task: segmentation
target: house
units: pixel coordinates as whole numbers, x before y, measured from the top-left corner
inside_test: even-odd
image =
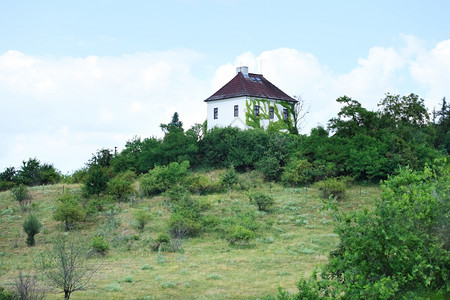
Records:
[[[260,74],[248,73],[248,66],[237,67],[237,75],[215,93],[204,101],[207,103],[207,128],[233,126],[243,129],[254,128],[260,128],[287,131],[292,131],[295,125],[295,105],[297,101],[279,89]]]

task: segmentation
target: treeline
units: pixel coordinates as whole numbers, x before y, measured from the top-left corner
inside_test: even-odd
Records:
[[[424,100],[413,94],[406,96],[388,95],[380,102],[378,111],[367,110],[357,101],[345,96],[336,100],[343,105],[335,118],[329,120],[327,128],[319,127],[312,129],[310,135],[295,135],[284,133],[269,133],[261,129],[243,130],[234,127],[216,128],[206,131],[204,126],[197,124],[188,130],[184,130],[183,125],[176,112],[170,123],[160,125],[166,136],[161,139],[152,137],[143,139],[136,137],[126,143],[124,150],[117,154],[107,149],[101,149],[91,161],[108,168],[111,175],[130,170],[138,174],[144,174],[158,166],[164,166],[174,162],[188,161],[192,169],[203,170],[226,168],[233,165],[237,171],[260,170],[267,180],[279,181],[292,186],[308,184],[332,177],[346,176],[361,182],[377,182],[391,174],[396,174],[399,167],[408,166],[414,170],[419,170],[439,156],[448,155],[450,148],[450,109],[444,98],[441,109],[430,114],[424,106]],[[83,177],[84,169],[73,175],[75,179]]]
[[[152,137],[143,139],[136,137],[127,142],[123,151],[116,153],[109,149],[101,149],[95,154],[85,167],[75,172],[70,179],[75,182],[85,182],[89,172],[95,165],[101,167],[105,176],[111,178],[122,172],[131,171],[137,175],[144,174],[158,166],[165,166],[173,162],[188,161],[192,169],[202,170],[226,168],[232,165],[239,171],[252,170],[256,169],[262,172],[267,180],[279,181],[292,186],[308,184],[332,177],[346,176],[358,181],[367,182],[377,182],[381,179],[386,179],[389,174],[395,174],[400,166],[408,166],[416,171],[439,156],[448,155],[450,148],[450,109],[444,98],[440,109],[429,113],[424,104],[424,100],[413,94],[405,96],[387,94],[385,98],[381,100],[377,111],[371,111],[365,108],[357,101],[345,96],[336,100],[343,105],[335,118],[330,119],[326,128],[320,126],[312,129],[310,135],[296,135],[285,133],[270,133],[260,129],[242,130],[232,127],[216,128],[206,131],[205,125],[196,124],[188,130],[184,129],[177,113],[175,113],[170,123],[160,125],[165,134],[162,139]],[[36,159],[31,159],[18,170],[7,168],[0,176],[0,189],[7,189],[16,184],[34,185],[58,182],[62,177],[52,165],[42,164]]]

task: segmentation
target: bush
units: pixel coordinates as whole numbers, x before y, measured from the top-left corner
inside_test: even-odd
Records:
[[[105,173],[102,168],[98,167],[93,167],[89,170],[88,174],[84,188],[85,192],[89,195],[95,195],[99,198],[101,193],[105,191],[107,187],[107,183],[109,179],[107,175]]]
[[[240,225],[236,225],[228,229],[226,234],[226,238],[229,243],[235,245],[233,244],[247,243],[252,239],[256,236],[255,235],[254,232]]]
[[[140,187],[144,195],[149,196],[155,195],[164,192],[168,190],[172,187],[178,185],[184,185],[185,182],[188,175],[188,170],[190,166],[189,161],[185,161],[180,164],[176,162],[171,163],[167,166],[161,167],[157,166],[146,174],[141,177],[140,183]]]
[[[194,237],[198,235],[201,231],[201,227],[199,223],[194,219],[180,213],[172,213],[170,219],[169,224],[169,228],[171,233],[173,237],[180,239],[186,237]]]
[[[272,207],[274,203],[274,199],[270,196],[261,192],[253,192],[248,195],[250,202],[256,204],[257,206],[259,211],[267,211]]]
[[[135,219],[137,223],[137,228],[141,231],[143,231],[145,227],[145,226],[151,219],[151,217],[147,211],[141,209],[139,210],[138,210],[134,213]]]
[[[256,164],[256,169],[261,172],[266,180],[275,181],[279,180],[281,173],[282,168],[281,167],[279,159],[274,156],[270,155],[264,155]]]
[[[323,195],[324,199],[328,199],[330,196],[334,196],[337,200],[343,200],[345,197],[345,193],[347,186],[347,182],[349,182],[345,179],[334,178],[330,178],[323,181],[316,183],[317,188],[322,191],[323,191]]]
[[[373,209],[346,214],[339,211],[333,201],[327,203],[327,208],[331,209],[337,221],[336,232],[340,239],[339,246],[330,253],[329,263],[322,270],[321,279],[312,276],[308,281],[302,280],[299,286],[299,294],[292,295],[291,299],[301,299],[305,293],[311,292],[324,298],[361,299],[412,299],[424,295],[427,300],[432,295],[446,300],[449,296],[449,282],[450,256],[448,244],[449,216],[450,169],[445,160],[433,168],[426,167],[421,173],[402,168],[398,176],[391,177],[382,184],[381,199],[377,200]]]
[[[214,181],[210,180],[207,176],[199,174],[189,177],[186,184],[188,189],[191,193],[205,194],[210,193],[214,193],[218,192],[222,190],[222,186],[220,181]]]
[[[84,208],[80,205],[78,196],[69,192],[59,198],[56,209],[53,215],[53,217],[56,221],[60,221],[65,223],[65,231],[70,230],[74,222],[77,222],[83,220],[85,216]]]
[[[313,168],[311,163],[304,159],[292,159],[287,165],[284,170],[282,174],[281,179],[284,185],[289,186],[295,186],[309,184],[312,180],[312,172]]]
[[[222,176],[221,179],[221,184],[225,187],[232,189],[234,185],[239,184],[239,179],[233,165],[230,165],[230,166]]]
[[[112,179],[108,181],[107,186],[107,193],[112,196],[119,201],[127,201],[129,196],[133,195],[134,189],[132,185],[135,178],[135,173],[130,171],[126,171],[128,172],[121,173],[117,175]]]
[[[24,275],[20,271],[18,278],[16,279],[15,286],[16,292],[18,296],[17,299],[26,300],[40,300],[44,299],[46,294],[45,290],[39,288],[37,284],[37,280],[36,276],[32,276]],[[2,298],[0,293],[0,299],[5,299]]]
[[[92,238],[91,242],[91,246],[94,251],[102,255],[103,255],[108,251],[110,247],[109,245],[102,235],[100,235]]]
[[[34,236],[39,233],[42,226],[42,225],[35,215],[31,214],[30,214],[23,224],[23,229],[24,231],[27,235],[27,245],[31,247],[35,245],[35,241]]]
[[[22,208],[23,208],[27,205],[30,198],[28,191],[28,189],[24,184],[20,184],[11,189],[11,193],[16,201],[18,201]]]
[[[0,287],[0,300],[16,300],[18,299],[17,295],[10,291],[6,290],[2,287]]]

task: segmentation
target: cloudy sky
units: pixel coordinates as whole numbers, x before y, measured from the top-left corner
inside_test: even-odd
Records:
[[[365,108],[374,109],[387,92],[401,95],[416,93],[425,99],[428,108],[438,107],[444,96],[450,97],[450,1],[402,1],[320,1],[246,0],[88,1],[18,1],[2,2],[0,13],[0,173],[8,166],[20,167],[22,161],[34,156],[44,163],[51,163],[65,174],[82,167],[98,148],[123,148],[126,141],[137,135],[141,137],[162,136],[159,124],[168,122],[176,110],[187,128],[206,119],[206,105],[203,101],[233,77],[237,66],[246,65],[252,73],[260,73],[291,96],[301,96],[310,107],[304,133],[335,116],[339,109],[335,98],[346,95],[361,102]]]

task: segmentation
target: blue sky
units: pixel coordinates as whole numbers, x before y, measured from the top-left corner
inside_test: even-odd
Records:
[[[97,149],[116,146],[120,148],[133,136],[162,136],[158,124],[169,121],[174,111],[178,111],[186,127],[206,120],[206,106],[203,101],[234,76],[235,67],[248,64],[251,72],[262,74],[290,95],[299,95],[311,106],[304,132],[319,124],[323,125],[340,110],[334,100],[345,94],[358,100],[366,107],[373,109],[386,92],[402,94],[416,93],[425,99],[430,110],[449,94],[450,71],[450,1],[290,1],[170,0],[166,1],[11,1],[2,4],[0,12],[0,127],[0,171],[9,166],[19,166],[21,161],[33,157],[54,165],[65,173],[81,167]]]

